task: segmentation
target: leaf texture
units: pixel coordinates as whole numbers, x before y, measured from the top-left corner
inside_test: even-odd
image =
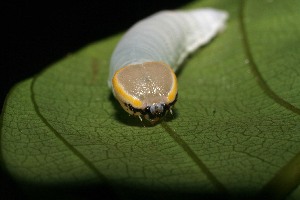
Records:
[[[162,123],[152,127],[143,127],[139,120],[128,116],[117,103],[107,85],[110,56],[121,35],[118,35],[92,44],[54,64],[35,76],[16,85],[9,94],[2,113],[1,141],[1,152],[4,165],[17,180],[38,184],[73,184],[78,182],[99,183],[118,190],[124,186],[165,191],[204,194],[220,194],[228,197],[246,195],[258,197],[286,198],[300,183],[300,76],[299,41],[300,25],[296,19],[300,19],[300,14],[297,10],[300,6],[298,1],[269,1],[236,1],[232,0],[216,1],[200,1],[187,5],[184,9],[196,8],[209,6],[226,10],[231,14],[226,30],[207,46],[199,50],[188,59],[178,74],[179,90],[179,99],[176,105],[175,114]],[[298,188],[289,198],[293,199],[300,198]]]

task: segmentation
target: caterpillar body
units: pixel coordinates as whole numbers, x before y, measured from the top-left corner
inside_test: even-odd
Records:
[[[110,72],[108,82],[109,87],[111,87],[114,95],[124,109],[128,113],[148,120],[152,123],[159,121],[168,112],[172,112],[172,108],[177,100],[177,79],[174,73],[187,56],[201,46],[207,43],[219,32],[224,29],[226,20],[228,16],[227,12],[209,8],[186,11],[162,11],[157,13],[138,22],[125,33],[113,52],[110,64]]]

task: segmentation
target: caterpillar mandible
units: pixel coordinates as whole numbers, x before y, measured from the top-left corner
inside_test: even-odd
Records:
[[[172,108],[177,100],[177,79],[174,73],[187,56],[201,46],[207,43],[219,32],[224,29],[228,16],[227,12],[210,8],[206,8],[187,11],[161,11],[136,23],[125,34],[117,45],[112,55],[110,65],[110,72],[108,82],[109,87],[112,87],[113,94],[125,111],[132,115],[138,116],[142,121],[142,117],[154,124],[165,116],[167,112],[172,112]]]

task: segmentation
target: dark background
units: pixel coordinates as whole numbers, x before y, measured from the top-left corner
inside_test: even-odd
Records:
[[[41,1],[31,1],[32,3],[21,1],[17,2],[7,1],[1,3],[0,11],[2,40],[1,45],[2,51],[0,71],[1,81],[1,85],[0,104],[3,105],[5,97],[13,85],[23,80],[32,76],[56,61],[61,59],[70,52],[73,52],[90,43],[128,29],[134,22],[151,14],[159,10],[166,9],[175,9],[191,1],[185,0],[130,0],[118,1],[114,0],[84,1],[80,1],[73,1],[69,4]],[[0,162],[0,199],[27,199],[28,197],[15,181],[3,170],[3,166]]]
[[[75,1],[69,4],[65,4],[41,1],[30,4],[22,1],[18,2],[8,1],[1,3],[0,9],[1,17],[1,25],[2,41],[1,46],[2,50],[1,69],[1,105],[3,105],[3,101],[10,88],[15,84],[33,75],[54,62],[90,43],[125,30],[138,20],[143,18],[159,10],[166,9],[174,9],[186,4],[190,0],[126,0],[122,1],[118,0],[107,0],[91,1],[84,1]]]

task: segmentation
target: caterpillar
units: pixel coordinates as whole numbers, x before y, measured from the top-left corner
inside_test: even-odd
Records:
[[[138,116],[141,120],[143,118],[153,123],[157,122],[169,112],[172,112],[172,108],[177,100],[178,95],[177,90],[177,79],[175,73],[178,68],[187,56],[201,46],[208,43],[217,33],[223,30],[228,16],[227,12],[210,8],[204,8],[188,11],[161,11],[146,18],[138,22],[134,25],[126,32],[117,45],[112,55],[110,65],[110,72],[108,80],[108,85],[112,88],[112,92],[123,108],[127,112],[131,115]]]

